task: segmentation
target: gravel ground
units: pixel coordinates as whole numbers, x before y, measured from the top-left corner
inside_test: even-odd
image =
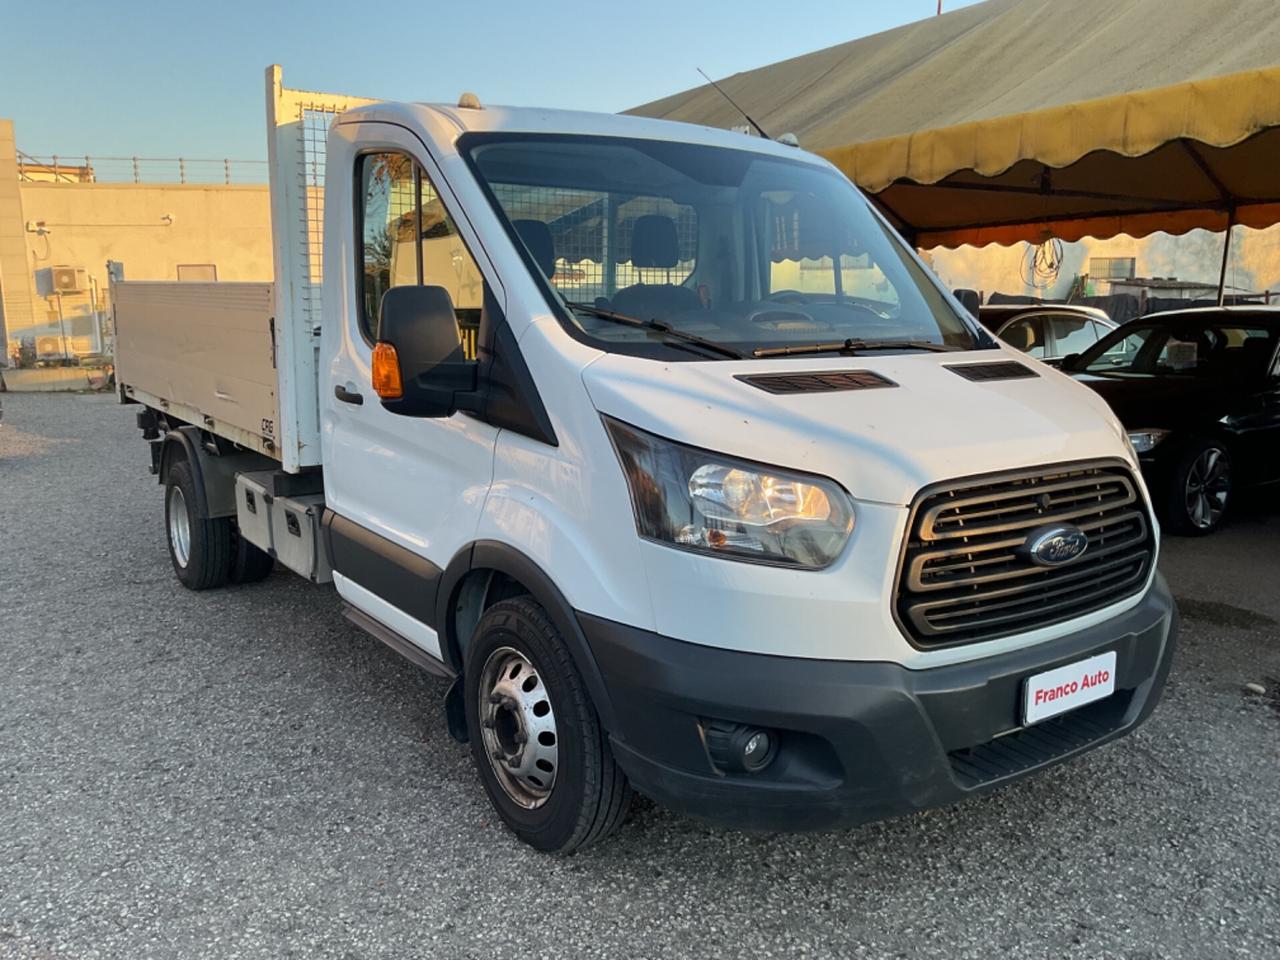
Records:
[[[0,955],[27,957],[949,957],[1280,957],[1280,699],[1280,515],[1258,507],[1210,542],[1168,541],[1165,566],[1186,613],[1180,651],[1164,704],[1139,733],[1038,777],[955,807],[830,835],[762,836],[713,830],[644,803],[615,841],[559,861],[526,850],[494,820],[464,749],[447,738],[441,708],[442,687],[342,620],[334,594],[282,572],[253,587],[196,595],[177,586],[161,535],[162,503],[129,411],[106,396],[5,394],[0,452]],[[1249,681],[1266,684],[1267,696],[1245,693]]]

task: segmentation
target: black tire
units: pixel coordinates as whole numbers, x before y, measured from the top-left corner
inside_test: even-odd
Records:
[[[1165,494],[1165,525],[1171,533],[1187,536],[1203,536],[1216,532],[1230,509],[1234,491],[1231,474],[1232,463],[1229,449],[1221,440],[1200,437],[1187,443],[1182,448],[1169,478],[1169,486]]]
[[[464,667],[466,721],[475,765],[493,806],[510,829],[524,842],[543,852],[565,854],[610,835],[624,823],[632,798],[631,788],[613,756],[608,741],[573,659],[547,613],[529,597],[518,597],[498,602],[484,613],[467,648]],[[495,662],[509,662],[513,654],[530,668],[523,687],[546,700],[554,729],[555,760],[554,779],[542,800],[525,797],[524,805],[513,798],[510,773],[504,773],[508,787],[498,777],[502,761],[493,759],[486,742],[502,724],[501,706],[492,706],[491,690],[480,690]],[[499,723],[483,723],[497,710]],[[518,710],[510,710],[509,716],[521,716]],[[548,730],[537,735],[541,743]]]
[[[165,501],[166,538],[175,575],[183,585],[192,590],[205,590],[222,586],[228,581],[231,565],[231,520],[227,518],[200,518],[204,506],[199,499],[189,463],[183,461],[172,465],[168,471]],[[182,527],[177,511],[181,511],[185,518],[187,535],[184,547],[180,546],[181,538],[178,532]]]
[[[267,578],[273,572],[275,560],[270,555],[245,539],[233,523],[232,532],[231,565],[228,579],[231,584],[241,585],[259,582]]]

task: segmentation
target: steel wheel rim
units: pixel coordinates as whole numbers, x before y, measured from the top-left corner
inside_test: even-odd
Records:
[[[168,498],[168,528],[170,543],[176,559],[180,566],[185,568],[190,560],[191,539],[190,522],[184,496],[179,486],[169,487]]]
[[[1212,447],[1202,452],[1193,463],[1188,473],[1184,492],[1187,515],[1191,523],[1198,529],[1205,530],[1212,528],[1219,522],[1226,508],[1230,491],[1230,464],[1226,452],[1219,447]]]
[[[502,646],[491,653],[481,671],[479,691],[479,710],[482,744],[499,784],[510,799],[526,809],[537,809],[550,797],[558,772],[558,735],[550,696],[541,678],[527,657],[511,647]]]

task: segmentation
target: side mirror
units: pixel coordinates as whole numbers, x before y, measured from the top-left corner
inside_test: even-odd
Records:
[[[460,409],[478,409],[480,399],[476,394],[478,363],[465,359],[450,294],[443,286],[409,286],[392,287],[384,293],[380,306],[377,341],[373,361],[373,386],[385,409],[398,415],[444,419]]]
[[[1071,372],[1076,370],[1077,364],[1080,358],[1079,352],[1067,354],[1060,360],[1059,368],[1064,372]]]

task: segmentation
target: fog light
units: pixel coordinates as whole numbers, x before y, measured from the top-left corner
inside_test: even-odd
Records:
[[[743,767],[750,772],[755,772],[762,769],[771,761],[774,751],[773,739],[768,732],[756,730],[750,734],[742,748],[741,759]]]
[[[702,725],[705,743],[709,758],[717,771],[722,773],[729,772],[757,773],[765,769],[773,760],[777,754],[778,737],[775,732],[752,726],[716,720],[705,720]]]

